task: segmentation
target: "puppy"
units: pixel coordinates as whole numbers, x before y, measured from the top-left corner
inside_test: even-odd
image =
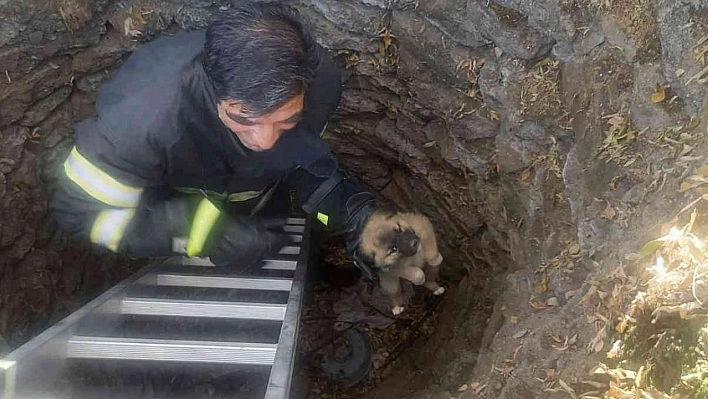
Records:
[[[378,270],[380,284],[384,291],[392,300],[392,314],[397,315],[404,311],[400,277],[408,280],[417,285],[423,285],[436,295],[441,295],[445,290],[437,282],[440,266],[443,259],[438,250],[434,230],[432,225],[428,218],[420,214],[398,212],[394,213],[378,210],[369,217],[362,231],[359,249],[363,261]]]

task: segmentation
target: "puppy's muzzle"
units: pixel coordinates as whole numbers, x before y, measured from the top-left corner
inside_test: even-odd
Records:
[[[403,256],[412,256],[416,254],[419,250],[420,240],[418,236],[412,231],[405,231],[399,235],[398,240],[398,247],[400,251]]]

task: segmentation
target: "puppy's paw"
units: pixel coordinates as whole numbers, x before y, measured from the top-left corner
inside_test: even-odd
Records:
[[[438,296],[444,294],[445,290],[445,288],[441,286],[440,286],[433,292],[433,296],[434,295]]]
[[[397,315],[401,314],[404,310],[404,307],[400,306],[395,306],[397,307],[393,307],[392,310],[393,315]]]

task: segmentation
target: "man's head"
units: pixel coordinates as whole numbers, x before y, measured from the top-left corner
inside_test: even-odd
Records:
[[[283,132],[294,127],[298,123],[304,108],[304,94],[319,64],[315,48],[315,42],[297,11],[284,5],[255,3],[237,7],[222,14],[208,27],[206,36],[204,68],[215,90],[220,118],[245,146],[255,151],[264,151],[273,147]]]

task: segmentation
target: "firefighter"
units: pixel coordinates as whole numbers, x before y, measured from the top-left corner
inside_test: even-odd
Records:
[[[295,192],[302,210],[315,216],[332,233],[344,232],[350,254],[354,256],[358,235],[373,206],[374,197],[362,184],[344,175],[321,136],[341,97],[340,75],[330,54],[317,44],[297,11],[281,4],[253,3],[236,7],[219,15],[206,29],[161,38],[137,49],[117,73],[98,90],[95,115],[75,125],[75,144],[59,172],[59,186],[50,206],[60,228],[75,237],[83,238],[116,252],[142,257],[183,254],[210,258],[218,267],[235,268],[253,264],[287,245],[290,241],[275,222],[261,215],[279,185]]]

